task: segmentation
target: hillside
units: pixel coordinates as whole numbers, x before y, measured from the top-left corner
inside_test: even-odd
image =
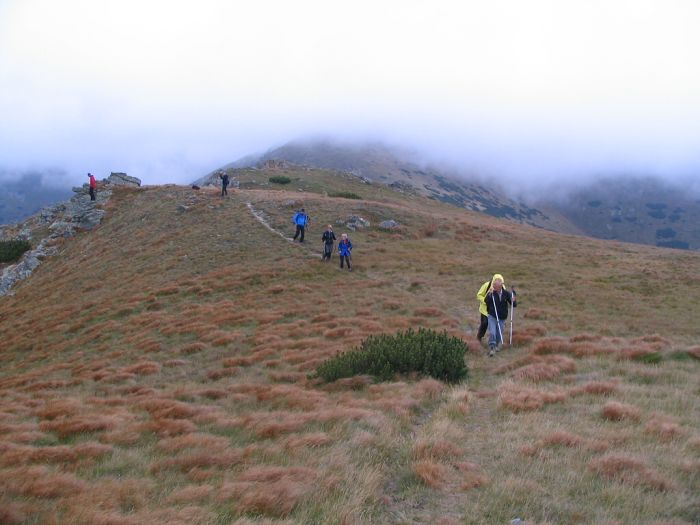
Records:
[[[568,188],[557,185],[556,191],[541,187],[541,195],[524,200],[514,200],[492,183],[481,183],[478,178],[446,169],[419,163],[411,152],[379,143],[350,144],[333,141],[291,142],[260,155],[249,155],[222,168],[232,173],[238,168],[261,167],[283,170],[295,165],[339,171],[356,175],[365,181],[389,185],[400,191],[419,194],[471,210],[523,224],[527,224],[558,232],[681,249],[700,249],[700,199],[678,183],[671,184],[658,178],[625,176],[595,178],[587,185]],[[198,183],[203,184],[216,179],[216,173],[200,178]]]
[[[292,142],[259,155],[250,155],[221,168],[227,170],[256,167],[283,169],[296,166],[330,170],[353,174],[366,183],[376,183],[388,185],[400,192],[418,194],[467,209],[520,223],[566,233],[580,233],[577,228],[551,208],[535,208],[510,198],[495,187],[483,185],[474,178],[470,180],[449,170],[419,163],[411,152],[387,146],[381,143],[349,144],[332,141],[308,141],[304,142]],[[194,182],[202,185],[216,177],[214,172]]]
[[[604,179],[581,189],[571,192],[560,204],[548,203],[548,207],[555,207],[582,231],[587,235],[604,239],[612,239],[680,249],[700,250],[700,197],[680,185],[673,185],[654,178],[624,177],[615,179]]]
[[[95,230],[57,241],[58,254],[47,259],[0,304],[0,523],[131,524],[501,524],[520,516],[532,524],[692,524],[700,522],[700,346],[697,321],[700,304],[700,254],[558,234],[491,217],[329,171],[288,167],[289,186],[268,183],[280,170],[236,169],[240,189],[222,199],[213,188],[196,191],[182,186],[115,188],[102,222]],[[308,376],[324,359],[356,346],[368,335],[414,327],[435,328],[463,337],[469,346],[467,381],[452,385],[421,377],[399,377],[379,384],[364,376],[327,385]],[[520,301],[514,324],[514,344],[490,359],[473,335],[478,319],[475,290],[496,271],[518,288]],[[353,273],[319,261],[320,234],[329,222],[337,233],[349,232],[355,246]],[[312,217],[307,243],[290,243],[291,215],[302,204]],[[369,221],[370,227],[352,231],[339,224],[355,214]],[[384,231],[376,226],[387,218],[399,222],[399,229]]]

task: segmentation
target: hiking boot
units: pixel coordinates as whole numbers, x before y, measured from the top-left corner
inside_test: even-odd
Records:
[[[494,357],[495,355],[495,353],[493,349],[490,349],[488,353],[489,358],[490,357]]]
[[[501,350],[501,346],[499,346],[501,345],[497,346],[495,350],[496,352],[500,352]]]

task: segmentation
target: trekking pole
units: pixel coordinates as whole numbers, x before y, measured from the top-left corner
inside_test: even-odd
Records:
[[[494,307],[494,313],[497,320],[497,324],[500,341],[502,344],[503,342],[503,336],[501,331],[500,322],[498,315],[497,309],[496,307],[495,298],[492,293],[492,299]]]
[[[515,300],[516,292],[514,286],[511,287],[512,292],[510,314],[510,329],[509,346],[512,346],[513,330],[513,321],[514,315],[515,309],[514,311],[513,303]]]

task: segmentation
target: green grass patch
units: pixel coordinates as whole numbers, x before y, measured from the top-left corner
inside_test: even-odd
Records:
[[[334,192],[328,193],[329,197],[333,197],[349,199],[354,199],[359,200],[363,198],[359,195],[353,192],[347,191],[336,191],[338,192]]]
[[[652,352],[654,353],[644,354],[634,360],[648,364],[655,364],[660,363],[663,359],[662,353],[657,352]]]
[[[26,240],[17,239],[13,240],[8,240],[0,241],[0,262],[12,262],[16,261],[27,251],[31,249],[31,244]]]
[[[291,178],[290,178],[286,176],[276,175],[277,176],[272,176],[268,179],[270,183],[281,184],[287,184],[291,183]]]
[[[440,332],[421,328],[416,332],[411,329],[393,335],[383,334],[370,336],[363,341],[359,349],[343,353],[322,363],[316,370],[318,376],[329,382],[342,378],[365,374],[374,376],[381,380],[390,380],[398,373],[402,374],[414,372],[448,382],[456,382],[466,377],[468,371],[464,356],[468,348],[461,339],[448,335],[446,331]]]

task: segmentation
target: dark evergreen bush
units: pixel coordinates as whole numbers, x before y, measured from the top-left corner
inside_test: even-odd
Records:
[[[355,193],[347,191],[342,191],[338,192],[335,192],[329,193],[329,197],[336,197],[350,199],[361,199],[362,197]]]
[[[277,176],[273,176],[269,177],[269,182],[279,184],[288,184],[291,182],[291,178],[290,178],[286,176],[276,175]]]
[[[449,335],[444,331],[440,333],[430,329],[420,329],[416,332],[411,329],[392,335],[383,334],[370,336],[362,342],[360,348],[343,353],[322,363],[316,370],[318,376],[329,382],[342,378],[365,374],[373,375],[381,380],[388,380],[398,373],[416,372],[444,381],[455,382],[466,377],[468,371],[464,358],[467,346],[461,339]]]
[[[31,249],[31,244],[26,240],[7,240],[5,241],[0,241],[0,262],[13,262],[17,260],[27,251]]]

